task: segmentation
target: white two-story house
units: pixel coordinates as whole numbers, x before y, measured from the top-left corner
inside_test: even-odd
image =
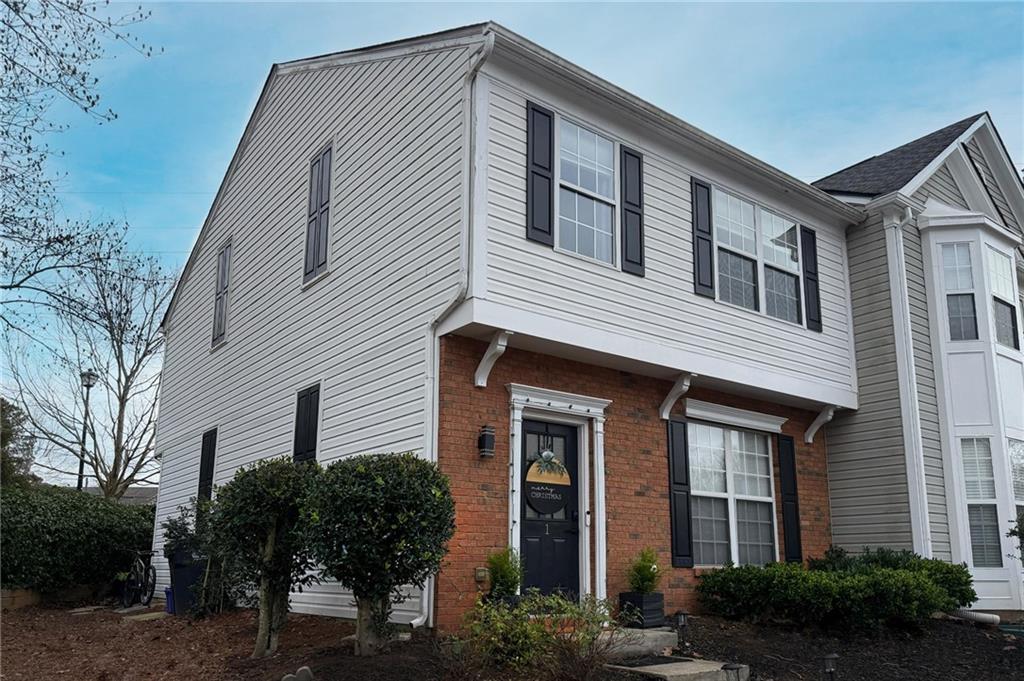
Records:
[[[644,546],[656,548],[665,573],[666,607],[692,607],[699,570],[728,563],[762,563],[818,556],[833,542],[831,420],[857,411],[865,384],[858,370],[850,236],[863,227],[874,210],[799,181],[595,76],[496,24],[489,23],[274,66],[179,282],[165,321],[167,344],[157,439],[162,462],[157,524],[193,497],[210,495],[240,467],[265,457],[286,456],[325,463],[353,454],[412,450],[437,463],[452,482],[458,526],[441,574],[395,610],[397,621],[453,628],[474,601],[487,554],[510,545],[524,557],[526,586],[613,597],[626,589],[627,565]],[[292,597],[297,611],[351,616],[353,599],[338,585],[324,584]],[[555,459],[563,465],[559,476],[536,464]]]

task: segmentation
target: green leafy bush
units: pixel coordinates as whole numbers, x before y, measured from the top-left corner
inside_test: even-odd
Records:
[[[644,548],[631,565],[628,574],[628,581],[632,592],[647,594],[655,592],[660,582],[661,576],[655,552],[650,548]]]
[[[480,599],[466,617],[459,635],[448,640],[442,648],[441,660],[448,679],[536,678],[557,681],[591,681],[598,678],[604,667],[622,646],[632,640],[632,635],[609,617],[610,605],[589,595],[577,600],[558,595],[545,596],[532,591],[516,602]]]
[[[948,594],[921,571],[880,567],[860,570],[808,570],[797,564],[770,564],[764,567],[752,566],[728,567],[702,575],[697,588],[702,604],[709,611],[729,618],[788,622],[796,625],[835,629],[873,629],[881,626],[912,627],[920,624],[936,611],[942,610],[949,602]]]
[[[511,546],[502,550],[491,553],[486,561],[490,577],[490,584],[489,597],[497,599],[510,599],[519,593],[523,572],[521,560],[518,554]]]
[[[154,521],[153,506],[129,506],[71,489],[44,485],[11,485],[0,490],[0,572],[4,588],[30,588],[50,592],[77,585],[104,586],[129,569],[133,558],[132,550],[150,550]]]
[[[910,551],[881,548],[874,549],[865,547],[860,555],[851,555],[842,548],[831,547],[821,559],[812,559],[808,561],[809,570],[816,571],[858,573],[869,573],[879,569],[906,570],[924,575],[944,591],[947,600],[939,610],[950,611],[960,607],[966,607],[977,600],[970,572],[965,564],[953,564],[937,559],[924,558]]]
[[[344,458],[326,467],[312,489],[308,505],[310,546],[324,573],[353,591],[357,606],[357,654],[374,655],[390,638],[389,617],[392,605],[404,599],[403,586],[411,584],[422,589],[427,578],[438,571],[455,528],[455,509],[447,477],[440,473],[436,465],[411,453],[366,455]]]

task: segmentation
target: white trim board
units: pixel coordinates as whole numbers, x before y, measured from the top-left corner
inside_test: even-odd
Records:
[[[685,412],[687,418],[733,426],[740,428],[770,433],[781,433],[782,427],[788,419],[758,412],[687,398],[685,402]]]

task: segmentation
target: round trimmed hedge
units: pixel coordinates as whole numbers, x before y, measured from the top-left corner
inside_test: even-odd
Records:
[[[151,506],[126,506],[115,501],[66,488],[44,485],[12,486],[0,488],[0,574],[4,588],[29,588],[44,592],[50,592],[77,585],[99,586],[109,583],[129,569],[133,556],[127,549],[148,550],[151,546],[155,509]]]

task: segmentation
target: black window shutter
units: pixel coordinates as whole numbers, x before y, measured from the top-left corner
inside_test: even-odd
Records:
[[[692,177],[691,182],[694,276],[695,292],[699,295],[715,298],[714,252],[712,229],[711,202],[711,186]]]
[[[779,435],[779,463],[784,543],[784,557],[787,562],[802,562],[802,555],[795,457],[795,442],[792,436]]]
[[[685,421],[671,420],[667,424],[668,431],[670,502],[672,549],[672,567],[694,567],[694,560],[692,542],[690,496],[690,486],[687,437],[687,425]]]
[[[328,235],[330,200],[331,162],[332,151],[330,147],[322,153],[320,161],[320,178],[318,195],[319,199],[317,231],[316,269],[319,270],[326,266],[329,240]]]
[[[203,500],[210,500],[212,497],[212,491],[217,431],[213,429],[204,433],[202,437],[202,442],[198,490],[198,499]]]
[[[319,385],[303,390],[298,394],[296,414],[296,421],[293,460],[297,462],[316,460],[317,432],[319,405]]]
[[[534,241],[550,246],[554,244],[553,205],[554,182],[553,177],[553,113],[532,103],[527,103],[527,238]]]
[[[309,192],[306,238],[305,247],[304,276],[309,277],[313,275],[316,269],[316,247],[318,228],[320,172],[320,159],[318,158],[312,162],[310,169]]]
[[[640,153],[623,146],[621,150],[622,220],[621,238],[622,256],[622,271],[641,276],[645,275],[644,253],[643,196],[644,192],[643,181],[643,158]]]
[[[822,325],[816,239],[816,232],[806,227],[800,226],[800,234],[807,328],[814,331],[822,332]]]

